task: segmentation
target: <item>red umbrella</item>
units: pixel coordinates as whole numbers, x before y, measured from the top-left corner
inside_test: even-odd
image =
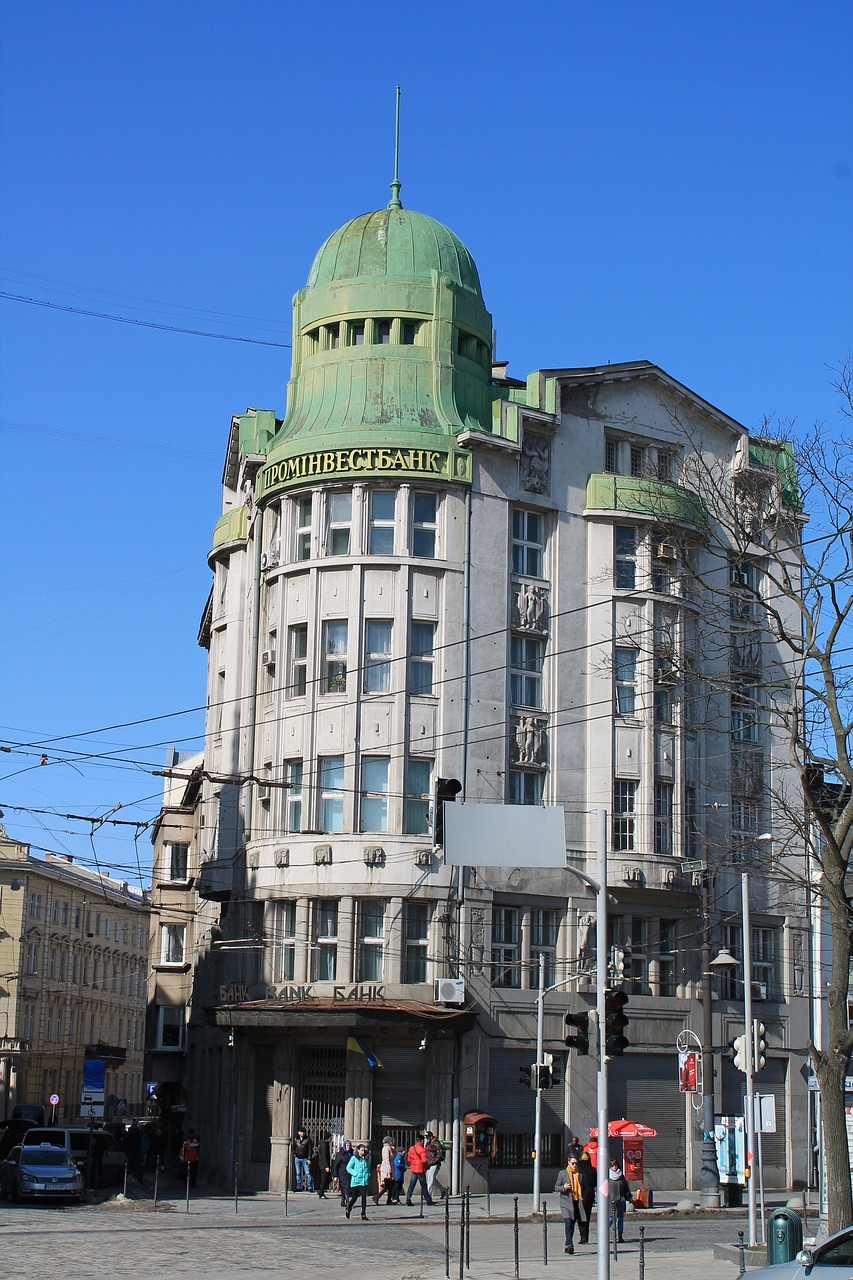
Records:
[[[657,1137],[657,1131],[650,1126],[637,1122],[622,1119],[608,1121],[608,1133],[610,1137],[629,1139],[648,1138]],[[590,1129],[591,1137],[598,1137],[598,1127]]]

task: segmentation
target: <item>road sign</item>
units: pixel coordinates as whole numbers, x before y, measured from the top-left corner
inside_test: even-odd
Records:
[[[119,1114],[124,1114],[127,1110],[128,1102],[127,1098],[120,1098],[116,1100],[115,1109]]]
[[[100,1103],[92,1103],[83,1106],[82,1113],[87,1119],[104,1118],[104,1105],[101,1101]]]
[[[60,1101],[59,1095],[55,1093],[50,1095],[49,1100],[50,1105],[54,1107],[58,1105]]]
[[[771,1094],[753,1094],[755,1128],[757,1132],[766,1134],[776,1133],[776,1121],[775,1096]],[[747,1111],[748,1100],[744,1096],[744,1116]]]

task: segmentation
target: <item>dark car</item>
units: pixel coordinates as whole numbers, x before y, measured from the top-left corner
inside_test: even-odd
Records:
[[[809,1276],[830,1278],[830,1274],[842,1280],[842,1275],[838,1269],[844,1267],[843,1276],[853,1275],[853,1227],[847,1227],[819,1243],[801,1250],[795,1260],[748,1272],[749,1280],[804,1280]]]
[[[10,1196],[15,1200],[41,1198],[54,1200],[65,1197],[82,1201],[84,1194],[84,1184],[82,1175],[68,1152],[54,1145],[45,1144],[38,1146],[16,1146],[0,1165],[0,1198],[5,1199]]]

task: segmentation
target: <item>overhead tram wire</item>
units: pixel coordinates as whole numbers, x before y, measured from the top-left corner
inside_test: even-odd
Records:
[[[6,292],[0,290],[0,299],[109,321],[161,331],[215,339],[282,349],[292,349],[292,344],[242,336],[210,332],[135,318],[89,310],[68,305]]]

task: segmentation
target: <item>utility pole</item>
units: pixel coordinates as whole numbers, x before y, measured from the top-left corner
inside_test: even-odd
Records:
[[[606,1022],[607,942],[607,811],[599,808],[596,812],[596,877],[598,884],[596,919],[596,997],[599,1043],[597,1086],[598,1134],[597,1175],[597,1280],[610,1280],[609,1228],[609,1120],[607,1079]]]
[[[540,951],[539,958],[537,1008],[537,1041],[536,1048],[537,1082],[535,1102],[534,1153],[533,1205],[534,1212],[538,1212],[540,1203],[541,1161],[541,1125],[542,1103],[541,1067],[543,1063],[544,1045],[544,1006],[545,984],[545,956]]]
[[[746,1046],[746,1097],[745,1101],[747,1142],[748,1240],[750,1247],[757,1244],[756,1182],[755,1174],[757,1162],[753,1073],[754,1065],[752,997],[751,932],[749,904],[749,872],[743,872],[741,877],[742,907],[744,1010]]]
[[[707,858],[702,877],[702,901],[703,923],[701,960],[702,970],[702,993],[703,1015],[702,1038],[702,1077],[703,1101],[702,1116],[703,1134],[700,1179],[700,1207],[720,1207],[720,1193],[714,1135],[714,1063],[711,956],[710,881]]]

